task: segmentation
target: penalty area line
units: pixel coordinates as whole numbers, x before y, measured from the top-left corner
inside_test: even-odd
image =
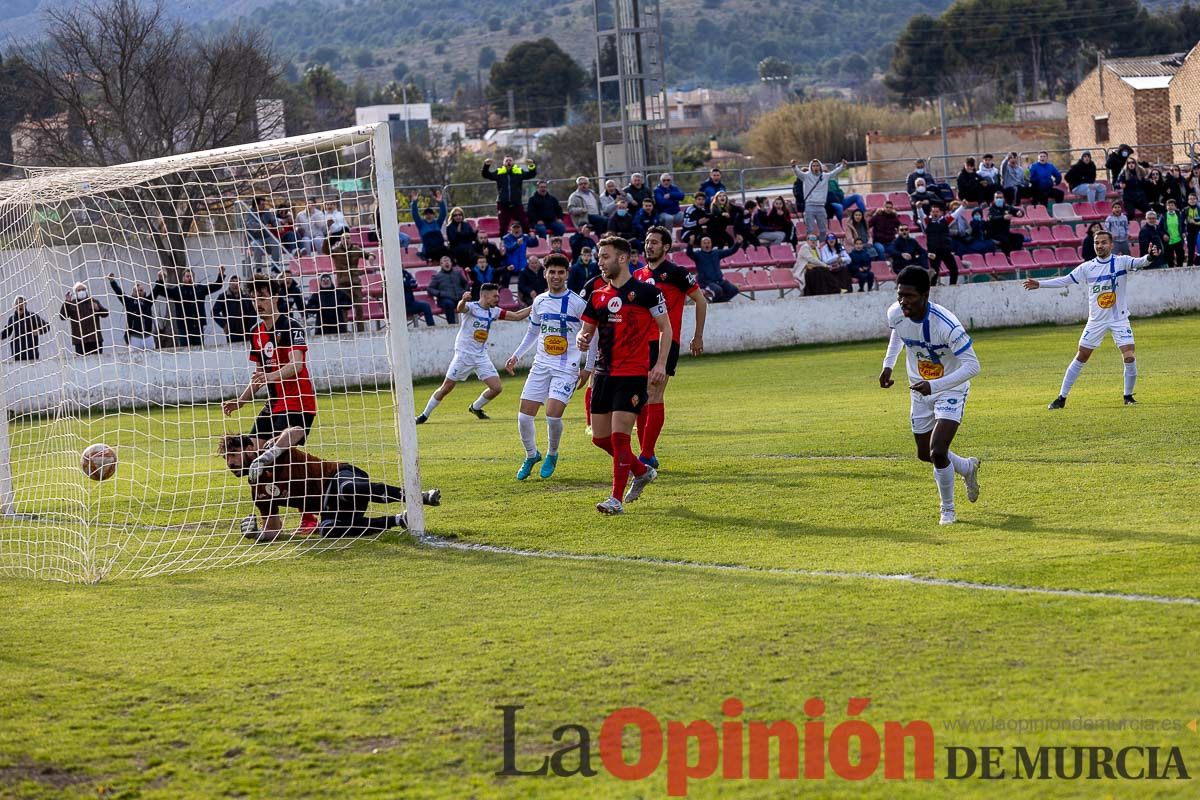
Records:
[[[963,580],[919,576],[915,575],[831,570],[808,570],[788,568],[709,563],[649,557],[569,553],[558,551],[543,551],[513,548],[487,544],[456,541],[429,534],[415,536],[418,543],[435,548],[542,559],[610,563],[620,563],[748,574],[874,581],[880,581],[933,587],[1069,598],[1169,605],[1200,606],[1200,598],[1167,596],[1097,590],[1064,589],[983,583]]]

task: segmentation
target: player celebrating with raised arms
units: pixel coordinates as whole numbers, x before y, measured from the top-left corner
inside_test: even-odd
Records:
[[[703,354],[703,336],[706,318],[707,302],[702,291],[689,271],[668,260],[672,239],[671,231],[661,225],[648,228],[644,243],[644,253],[647,264],[633,275],[638,280],[656,286],[662,293],[666,302],[672,330],[672,341],[666,367],[666,379],[660,384],[649,386],[647,401],[638,416],[637,429],[641,452],[638,460],[657,469],[659,464],[655,454],[656,444],[665,422],[664,395],[669,378],[674,377],[679,356],[683,310],[688,297],[696,303],[695,330],[690,345],[690,353],[695,357]],[[650,360],[657,361],[658,330],[650,330]]]
[[[1088,289],[1089,311],[1087,323],[1079,341],[1076,357],[1067,368],[1058,397],[1049,404],[1048,409],[1061,409],[1065,407],[1070,390],[1093,352],[1110,332],[1122,355],[1124,363],[1124,401],[1126,405],[1137,404],[1133,396],[1137,373],[1134,338],[1129,321],[1126,285],[1129,272],[1146,267],[1159,253],[1159,248],[1152,243],[1142,258],[1113,254],[1113,236],[1102,229],[1094,234],[1095,258],[1079,265],[1065,276],[1042,280],[1026,279],[1023,284],[1026,290],[1066,287],[1081,284]]]
[[[467,380],[473,372],[487,387],[469,407],[468,411],[481,420],[491,419],[483,410],[484,405],[501,393],[502,388],[498,373],[486,349],[492,325],[497,320],[520,321],[528,318],[531,308],[525,308],[512,313],[499,308],[499,286],[493,283],[486,283],[480,286],[479,301],[472,301],[470,292],[464,292],[457,306],[457,311],[463,318],[455,343],[455,354],[450,364],[443,382],[430,398],[424,409],[415,419],[416,425],[425,423],[438,405],[455,387],[457,383]]]
[[[598,347],[591,400],[593,443],[610,454],[613,460],[613,484],[611,497],[595,506],[603,514],[621,514],[626,503],[638,500],[647,485],[657,477],[657,471],[634,458],[630,444],[633,427],[640,409],[646,403],[648,386],[661,384],[666,378],[666,364],[670,353],[671,329],[664,298],[658,289],[633,278],[629,270],[631,247],[627,240],[610,235],[599,242],[599,262],[601,271],[607,283],[595,283],[583,315],[583,326],[578,336],[579,349],[584,352],[594,345]],[[650,330],[656,326],[659,332],[658,360],[651,366],[647,342]],[[634,477],[627,494],[625,488],[631,471]]]
[[[226,435],[219,440],[218,453],[236,476],[248,478],[254,502],[262,520],[261,527],[253,513],[242,521],[242,534],[256,543],[268,543],[276,540],[282,531],[281,509],[290,507],[300,510],[305,517],[319,517],[319,523],[308,529],[303,524],[295,534],[302,537],[316,533],[326,538],[373,536],[396,527],[407,527],[406,513],[369,518],[364,514],[370,502],[385,503],[406,502],[403,488],[372,481],[366,472],[352,464],[322,460],[285,443],[303,437],[303,430],[288,429],[270,440],[251,435]],[[422,492],[423,505],[440,505],[440,489]],[[261,461],[262,453],[277,450],[269,465]]]
[[[897,275],[897,302],[888,309],[887,316],[891,334],[879,380],[882,389],[893,387],[892,372],[902,346],[906,351],[906,362],[911,394],[911,422],[919,460],[933,463],[934,475],[940,497],[940,525],[956,523],[954,497],[956,473],[963,476],[969,502],[975,502],[979,495],[978,475],[980,459],[960,457],[949,449],[962,420],[971,379],[980,372],[980,364],[973,350],[972,340],[956,317],[948,309],[929,301],[930,275],[925,269],[911,265]]]
[[[576,388],[579,377],[580,353],[575,339],[582,327],[581,317],[586,304],[582,297],[567,289],[569,264],[565,256],[552,254],[544,260],[544,276],[549,289],[535,298],[530,308],[529,327],[524,338],[504,367],[511,376],[518,361],[536,343],[537,348],[533,365],[522,392],[518,420],[518,429],[526,456],[516,475],[518,480],[528,479],[534,465],[543,459],[536,446],[535,418],[539,408],[545,403],[548,439],[545,460],[539,472],[541,479],[550,478],[555,471],[563,428],[562,415]]]
[[[306,363],[307,344],[303,325],[289,314],[282,313],[273,281],[265,277],[256,277],[250,283],[250,293],[260,322],[251,331],[249,358],[256,366],[249,383],[235,399],[224,403],[222,409],[227,417],[252,400],[255,394],[265,385],[268,390],[268,400],[254,422],[250,435],[264,440],[278,438],[279,449],[269,449],[260,455],[264,466],[270,463],[279,452],[303,444],[316,418],[317,408],[315,394]],[[310,532],[317,527],[317,516],[306,513],[301,522],[301,531]]]

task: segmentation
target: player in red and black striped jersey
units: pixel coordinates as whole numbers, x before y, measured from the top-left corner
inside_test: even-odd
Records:
[[[266,440],[281,436],[280,451],[303,444],[315,420],[317,409],[315,393],[306,364],[307,343],[303,325],[288,314],[281,313],[274,285],[265,277],[251,281],[251,295],[260,321],[251,332],[249,360],[256,365],[250,381],[236,399],[223,403],[223,411],[227,417],[249,402],[264,385],[268,389],[268,399],[254,423],[249,435]],[[316,514],[305,514],[301,528],[310,531],[317,526]],[[273,449],[263,456],[268,459],[273,458]]]
[[[655,453],[656,444],[665,422],[664,394],[668,381],[674,375],[680,352],[681,331],[684,307],[689,296],[696,305],[694,334],[690,344],[690,352],[694,357],[703,354],[703,336],[706,318],[707,302],[692,273],[667,259],[673,236],[668,228],[653,225],[647,232],[644,245],[644,254],[648,264],[634,273],[636,279],[657,286],[666,300],[672,331],[672,342],[666,368],[667,379],[660,384],[649,387],[648,398],[638,417],[637,430],[641,452],[639,458],[642,463],[657,469],[659,465]],[[658,347],[657,332],[652,330],[650,337],[650,360],[657,360]]]
[[[579,349],[584,352],[593,346],[597,348],[594,383],[591,401],[593,442],[613,457],[613,488],[611,497],[596,506],[601,513],[618,514],[623,512],[623,504],[638,499],[646,486],[656,478],[656,471],[635,459],[630,446],[630,437],[640,408],[646,404],[648,385],[657,385],[665,381],[671,331],[665,300],[658,288],[634,279],[630,273],[631,248],[627,240],[613,236],[600,241],[598,262],[607,283],[594,285],[582,317],[584,325],[578,336]],[[651,332],[656,327],[659,333],[659,357],[652,366],[647,343]],[[632,471],[634,478],[627,494],[624,489]]]

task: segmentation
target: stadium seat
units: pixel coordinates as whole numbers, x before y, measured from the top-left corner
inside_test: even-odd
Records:
[[[1054,220],[1047,211],[1045,206],[1037,205],[1031,205],[1024,208],[1025,213],[1024,217],[1013,220],[1014,225],[1022,224],[1036,226],[1053,224]]]
[[[1041,246],[1052,246],[1056,243],[1055,238],[1051,229],[1043,226],[1039,226],[1031,229],[1028,234],[1034,247]]]
[[[330,256],[321,254],[313,256],[302,256],[295,258],[288,267],[298,276],[315,276],[324,273],[333,273],[334,265]]]
[[[499,307],[507,311],[513,311],[518,310],[522,307],[515,297],[510,289],[502,287],[499,291]]]
[[[418,290],[423,290],[427,288],[432,277],[437,272],[437,268],[422,267],[411,270],[410,272],[417,282]]]
[[[975,275],[987,275],[983,256],[976,254],[967,254],[960,257],[961,265],[960,274],[967,277]]]
[[[1055,247],[1055,254],[1060,266],[1063,267],[1073,268],[1083,261],[1078,253],[1077,249],[1073,247]]]
[[[684,252],[672,253],[671,259],[675,264],[688,270],[694,272],[696,268],[694,261]]]
[[[415,224],[411,222],[406,222],[398,225],[399,232],[405,234],[414,242],[419,242],[420,238]]]
[[[773,263],[778,266],[785,266],[789,268],[795,263],[795,256],[790,246],[789,245],[774,245],[769,248],[770,255]]]
[[[1140,222],[1131,220],[1129,223],[1128,236],[1131,243],[1136,243],[1140,234],[1141,226]]]
[[[752,267],[766,267],[773,266],[775,262],[774,258],[770,254],[769,249],[764,247],[743,250],[747,262]]]
[[[1057,254],[1051,249],[1038,249],[1033,251],[1033,256],[1036,266],[1040,268],[1057,269],[1059,264]]]
[[[1052,215],[1054,219],[1069,222],[1076,222],[1081,221],[1082,217],[1070,202],[1063,202],[1054,204]]]
[[[770,272],[774,287],[780,292],[780,297],[784,296],[787,292],[801,289],[800,285],[792,273],[790,267],[777,267]]]
[[[1066,247],[1068,246],[1072,247],[1077,243],[1078,239],[1073,228],[1070,225],[1061,224],[1054,225],[1051,231],[1053,238],[1055,244]]]
[[[763,291],[774,291],[776,288],[769,270],[760,268],[753,268],[747,272],[747,282],[744,291],[748,291],[752,293]]]
[[[1031,252],[1027,250],[1016,250],[1011,253],[1009,258],[1011,266],[1015,269],[1019,276],[1021,271],[1033,270],[1035,263]]]
[[[382,273],[373,273],[365,276],[364,283],[364,288],[368,297],[375,298],[382,298],[384,295],[384,282]]]
[[[845,231],[843,222],[831,217],[828,222],[828,230],[842,239],[845,235]]]
[[[887,194],[887,199],[891,201],[898,212],[903,209],[910,209],[912,204],[909,196],[906,192],[900,191],[894,191]]]
[[[887,199],[887,195],[884,193],[880,193],[872,192],[865,195],[865,203],[869,211],[878,209],[883,207]]]
[[[1008,258],[1001,252],[988,253],[985,257],[985,268],[983,272],[992,276],[1013,271]]]
[[[500,236],[499,221],[497,217],[481,217],[478,221],[477,230],[484,232],[489,238],[496,238]]]
[[[740,269],[724,269],[724,278],[731,283],[741,291],[748,291],[748,278]]]
[[[927,241],[925,233],[913,233],[912,237],[923,249],[927,249]]]

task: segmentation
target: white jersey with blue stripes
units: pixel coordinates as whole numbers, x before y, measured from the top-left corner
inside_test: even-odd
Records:
[[[529,318],[530,325],[538,331],[534,365],[560,372],[578,372],[581,355],[577,347],[576,336],[582,328],[582,314],[586,307],[586,301],[576,293],[565,291],[560,295],[553,295],[548,292],[538,295],[534,300]]]
[[[935,381],[958,370],[961,362],[959,357],[972,349],[972,339],[954,314],[944,307],[932,302],[928,302],[928,310],[924,319],[915,321],[905,317],[897,301],[887,311],[888,325],[902,341],[906,352],[906,363],[910,384],[922,381]],[[971,383],[967,381],[952,388],[958,391],[967,391]]]
[[[466,303],[466,311],[461,315],[462,321],[455,342],[455,352],[476,356],[485,355],[492,325],[497,319],[503,319],[506,312],[497,307],[485,308],[477,301]]]
[[[1149,263],[1149,257],[1136,258],[1124,255],[1111,255],[1105,259],[1096,258],[1078,265],[1068,275],[1039,281],[1039,288],[1071,287],[1077,285],[1083,286],[1088,293],[1089,307],[1088,323],[1114,323],[1126,321],[1129,315],[1127,289],[1128,273],[1143,268]]]

